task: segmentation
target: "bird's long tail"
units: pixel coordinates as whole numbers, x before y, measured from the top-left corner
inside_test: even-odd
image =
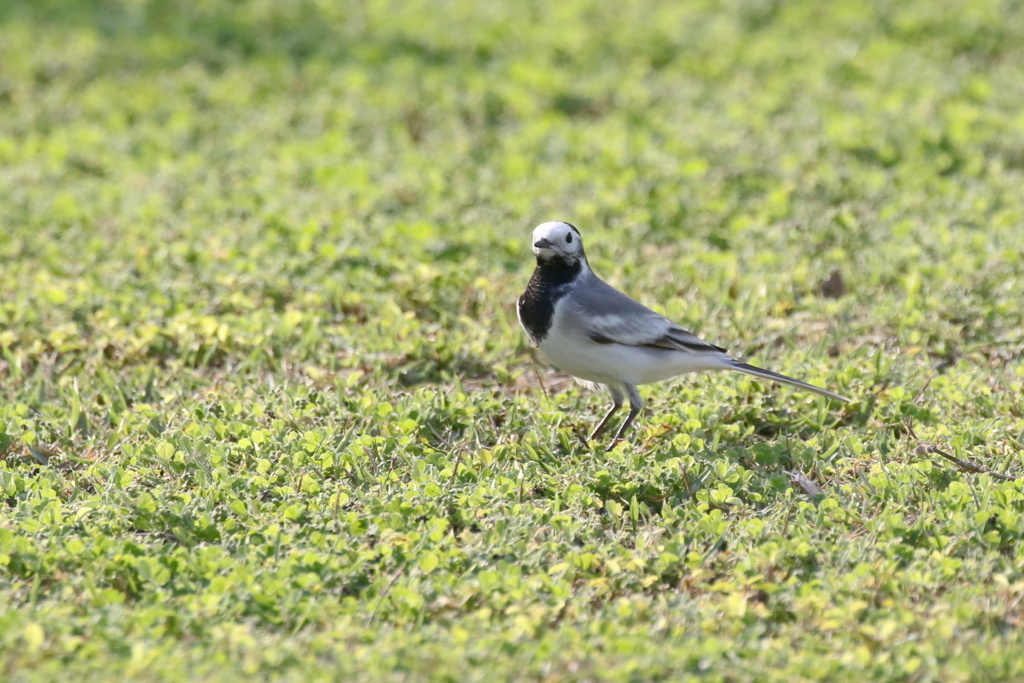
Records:
[[[733,361],[728,367],[732,370],[753,376],[786,384],[806,390],[837,401],[849,403],[853,400],[827,390],[793,378],[768,370],[737,361]]]

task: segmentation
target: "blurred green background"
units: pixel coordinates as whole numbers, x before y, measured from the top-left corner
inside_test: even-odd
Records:
[[[998,472],[1021,472],[1024,317],[1024,7],[1019,1],[566,2],[87,1],[5,0],[0,6],[0,564],[0,668],[8,680],[232,680],[239,678],[402,680],[1019,680],[1024,496],[1019,482],[959,471],[920,452],[916,438]],[[535,223],[557,218],[581,228],[593,268],[617,287],[749,360],[859,398],[847,412],[785,389],[718,375],[644,388],[649,401],[633,444],[606,455],[577,442],[607,400],[546,371],[518,328],[513,305],[533,266],[528,236]],[[789,483],[796,469],[825,489],[812,499]]]

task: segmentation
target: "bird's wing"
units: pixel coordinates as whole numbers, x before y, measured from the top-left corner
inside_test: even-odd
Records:
[[[710,353],[726,353],[724,349],[703,340],[612,287],[592,274],[574,290],[567,313],[591,340],[597,343]]]

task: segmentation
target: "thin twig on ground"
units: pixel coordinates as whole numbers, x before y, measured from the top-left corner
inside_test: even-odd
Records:
[[[1005,474],[991,470],[978,464],[953,455],[934,444],[923,441],[918,437],[909,421],[904,424],[908,435],[918,444],[917,453],[921,455],[928,455],[935,454],[953,463],[963,470],[981,474],[987,474],[1000,481],[1018,481],[1024,479],[1024,477]]]
[[[1024,479],[1024,477],[1005,474],[997,472],[953,455],[932,444],[928,444],[922,443],[918,448],[918,453],[929,454],[936,454],[955,464],[959,467],[964,470],[981,474],[987,474],[996,479],[1004,481],[1016,481]]]

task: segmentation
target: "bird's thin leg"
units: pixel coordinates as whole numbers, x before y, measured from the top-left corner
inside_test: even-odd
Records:
[[[636,387],[628,384],[626,388],[629,395],[630,411],[626,418],[618,430],[607,450],[613,449],[616,444],[621,441],[625,432],[633,423],[641,410],[643,406],[643,402]]]
[[[596,439],[604,432],[607,427],[608,423],[612,417],[622,406],[622,398],[613,398],[613,403],[611,408],[597,426],[587,440],[592,441]]]

